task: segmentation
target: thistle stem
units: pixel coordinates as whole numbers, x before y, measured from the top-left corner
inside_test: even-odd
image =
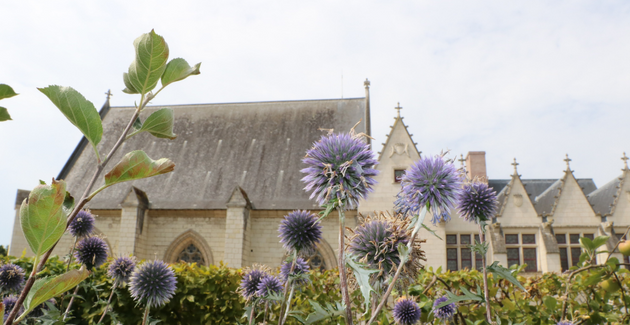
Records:
[[[112,290],[110,295],[108,299],[106,307],[102,315],[97,324],[100,324],[103,320],[105,316],[108,312],[109,307],[115,290],[117,286],[117,281],[115,281],[112,287]]]
[[[286,312],[285,312],[281,322],[279,325],[285,323],[288,315],[290,311],[291,301],[294,292],[295,286],[295,285],[294,281],[292,281],[291,286],[290,295],[289,293],[288,302],[286,308]]]
[[[484,294],[486,305],[486,313],[487,321],[491,324],[493,324],[491,313],[491,309],[488,290],[487,270],[486,265],[486,254],[482,255],[483,276],[484,290]],[[485,242],[484,230],[482,224],[479,224],[479,234],[481,243]]]
[[[344,207],[342,202],[337,208],[339,215],[339,252],[338,263],[340,278],[340,283],[342,296],[342,300],[345,306],[346,310],[346,325],[353,325],[352,316],[352,312],[350,296],[349,297],[347,278],[345,263],[345,255],[344,257],[345,247],[344,240],[345,236],[344,232],[345,228],[345,216],[343,210]]]
[[[142,325],[146,325],[148,318],[150,307],[150,306],[151,305],[147,304],[144,315]]]
[[[74,291],[73,295],[70,300],[69,305],[68,305],[66,310],[64,313],[63,321],[65,322],[66,319],[68,315],[72,305],[75,297],[78,293],[79,287],[79,285],[77,285]]]
[[[249,325],[253,325],[254,323],[255,313],[255,309],[257,302],[257,300],[255,300],[252,305],[252,308],[250,314],[249,321]]]
[[[285,306],[287,294],[289,289],[288,288],[288,282],[286,287],[285,285],[282,303],[280,308],[280,312],[279,319],[280,321],[278,325],[283,325],[285,317],[283,317],[284,306]],[[297,250],[293,250],[293,259],[289,273],[289,275],[293,273],[296,264],[297,256]],[[290,298],[288,304],[290,305]]]

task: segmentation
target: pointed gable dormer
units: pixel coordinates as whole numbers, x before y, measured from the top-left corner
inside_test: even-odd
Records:
[[[563,177],[557,181],[537,197],[535,202],[538,215],[544,218],[553,217],[556,226],[566,225],[567,226],[573,225],[596,226],[600,224],[601,219],[596,217],[595,213],[583,190],[575,177],[570,167],[570,160],[567,154],[565,160],[567,166]]]
[[[516,161],[516,157],[512,164],[514,167],[514,172],[511,176],[512,178],[506,187],[497,195],[500,203],[499,210],[496,216],[498,220],[503,226],[526,225],[530,225],[540,223],[541,220],[538,217],[534,205],[529,196],[517,170],[518,163]]]
[[[375,211],[391,211],[393,207],[393,203],[396,195],[400,189],[399,178],[402,174],[411,164],[419,159],[421,152],[417,150],[416,144],[403,121],[400,111],[402,108],[398,102],[396,118],[395,116],[393,124],[381,151],[377,154],[379,163],[376,168],[380,173],[374,178],[377,182],[373,192],[369,194],[368,199],[360,203],[359,211],[367,213]]]
[[[628,166],[628,158],[625,151],[621,159],[624,163],[621,175],[594,191],[588,195],[589,200],[593,207],[597,216],[602,217],[602,221],[614,221],[616,225],[622,225],[630,224],[630,170]]]

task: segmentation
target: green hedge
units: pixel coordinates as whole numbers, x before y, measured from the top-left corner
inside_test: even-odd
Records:
[[[186,264],[174,264],[178,282],[175,296],[166,306],[151,311],[152,318],[162,320],[161,324],[236,324],[244,313],[245,302],[236,291],[242,276],[242,270],[229,268],[224,265],[206,267]],[[494,313],[500,315],[501,321],[537,325],[556,324],[561,315],[567,276],[550,273],[541,276],[529,277],[518,277],[527,291],[522,291],[506,280],[489,278],[490,295],[494,297],[491,302]],[[568,300],[567,313],[577,324],[630,324],[630,318],[622,319],[625,313],[622,291],[608,293],[600,288],[597,281],[592,281],[597,275],[596,270],[579,273],[574,277]],[[460,296],[462,287],[477,292],[477,286],[483,286],[480,271],[441,272],[441,268],[434,272],[431,268],[421,273],[416,284],[396,294],[416,296],[422,308],[422,321],[431,324],[439,324],[432,316],[431,309],[435,299],[445,294],[447,289]],[[106,275],[107,264],[98,269],[81,285],[72,310],[73,318],[69,324],[96,324],[103,311],[113,283]],[[311,275],[311,283],[295,293],[292,309],[300,311],[306,315],[313,311],[308,299],[324,304],[340,301],[338,271],[331,270],[323,273],[315,272]],[[105,318],[104,324],[121,323],[126,325],[141,323],[143,309],[134,303],[126,287],[117,289],[112,301],[113,313]],[[481,304],[462,303],[459,307],[458,323],[465,319],[467,324],[478,324],[484,319],[485,309]],[[66,267],[60,259],[52,257],[42,275],[62,274]],[[13,258],[1,257],[4,264],[10,260],[30,272],[32,261],[26,258]],[[267,318],[272,315],[269,324],[277,324],[278,304],[272,304],[268,307]],[[623,269],[618,272],[621,276],[625,294],[630,286],[630,277],[627,270]],[[355,306],[362,304],[362,297],[358,291],[352,296]],[[332,324],[343,323],[342,319],[323,321],[318,324]],[[380,319],[381,325],[391,321],[385,312]],[[70,299],[66,296],[61,307],[65,309]],[[300,324],[294,319],[290,318],[288,324]],[[630,305],[630,296],[626,294],[626,304]],[[264,307],[257,320],[262,321]],[[58,305],[62,299],[56,297]]]

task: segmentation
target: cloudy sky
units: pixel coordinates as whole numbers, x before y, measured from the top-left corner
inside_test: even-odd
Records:
[[[509,178],[512,158],[517,157],[523,178],[560,178],[565,167],[564,156],[568,152],[577,178],[592,178],[599,187],[620,174],[622,152],[630,152],[630,2],[619,1],[337,1],[143,1],[15,1],[3,3],[0,13],[0,82],[9,84],[21,95],[1,101],[0,106],[7,107],[14,120],[0,124],[0,244],[10,244],[16,189],[33,189],[40,178],[48,181],[58,173],[82,136],[36,88],[54,84],[74,87],[99,108],[105,100],[105,91],[112,89],[112,106],[132,105],[139,98],[122,93],[122,78],[134,56],[132,40],[154,28],[169,44],[171,57],[183,57],[191,63],[202,62],[202,74],[173,85],[161,93],[152,104],[178,104],[363,97],[365,77],[371,80],[372,128],[377,144],[384,142],[398,102],[418,148],[426,154],[435,154],[446,148],[457,154],[480,150],[486,151],[489,178]]]

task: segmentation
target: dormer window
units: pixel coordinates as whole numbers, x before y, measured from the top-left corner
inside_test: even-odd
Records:
[[[394,172],[394,182],[396,183],[400,183],[405,172],[405,170],[403,169],[395,169]]]

